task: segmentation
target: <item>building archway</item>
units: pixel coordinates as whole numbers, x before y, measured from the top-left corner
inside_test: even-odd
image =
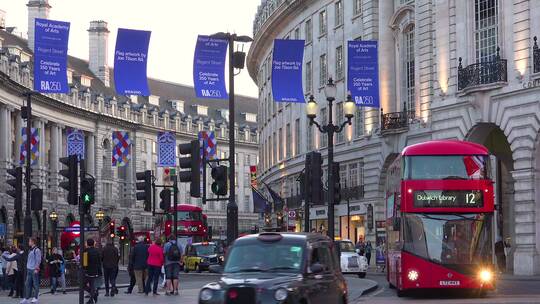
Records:
[[[514,180],[511,173],[514,169],[514,162],[511,148],[506,135],[496,124],[490,123],[481,123],[474,126],[466,136],[465,140],[477,143],[485,146],[493,157],[491,163],[491,179],[495,182],[494,186],[496,210],[495,214],[496,218],[496,228],[495,233],[496,237],[495,241],[499,238],[510,241],[510,245],[515,239],[514,193]],[[513,251],[507,255],[507,270],[513,270]]]

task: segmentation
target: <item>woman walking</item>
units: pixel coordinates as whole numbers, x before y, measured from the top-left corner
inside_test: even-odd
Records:
[[[371,259],[371,255],[372,249],[373,249],[370,241],[367,241],[367,243],[365,247],[365,256],[367,260],[368,266],[369,267]]]
[[[48,257],[47,261],[49,268],[49,275],[51,279],[51,294],[55,293],[58,286],[59,280],[59,278],[61,274],[60,269],[62,262],[62,258],[58,253],[57,248],[53,248],[52,250],[52,254]]]
[[[163,250],[161,246],[161,241],[157,238],[152,245],[148,249],[148,257],[147,261],[148,267],[148,278],[146,282],[145,291],[146,296],[150,293],[151,283],[153,283],[153,295],[159,295],[157,291],[158,284],[161,271],[161,267],[163,266],[164,262],[164,257]]]
[[[18,268],[17,259],[7,262],[6,270],[6,274],[8,279],[8,286],[10,290],[9,294],[7,295],[10,297],[15,297],[16,293],[16,278],[18,270]],[[9,255],[7,257],[11,259],[17,256],[17,250],[15,246],[10,247]]]

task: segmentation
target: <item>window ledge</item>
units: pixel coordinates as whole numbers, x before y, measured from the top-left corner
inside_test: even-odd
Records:
[[[320,34],[318,37],[319,40],[323,38],[327,35],[327,32]]]
[[[312,40],[307,41],[309,40],[305,40],[305,47],[306,47],[312,44]]]
[[[501,88],[507,85],[509,83],[505,82],[493,82],[493,83],[477,85],[464,88],[457,93],[458,97],[464,96],[475,92],[481,92],[496,89]]]
[[[338,25],[334,26],[333,31],[334,29],[334,32],[338,30],[339,29],[344,27],[344,22],[342,22]]]
[[[362,12],[359,12],[352,16],[351,20],[354,22],[355,20],[362,17]]]

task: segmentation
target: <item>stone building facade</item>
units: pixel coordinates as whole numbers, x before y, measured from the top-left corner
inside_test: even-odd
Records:
[[[196,98],[192,87],[157,79],[147,79],[152,96],[120,96],[115,94],[112,69],[107,62],[108,30],[106,21],[92,21],[88,30],[90,59],[86,60],[68,56],[68,70],[69,94],[40,94],[32,96],[33,126],[40,131],[40,155],[38,163],[33,169],[32,179],[36,186],[44,190],[44,209],[58,213],[58,226],[68,225],[79,216],[77,208],[67,204],[65,191],[57,186],[61,180],[59,158],[66,155],[66,131],[70,128],[82,130],[85,136],[87,172],[96,177],[96,203],[92,209],[92,217],[99,208],[105,212],[106,219],[129,225],[133,231],[152,230],[156,219],[151,213],[144,212],[142,202],[135,201],[135,173],[151,169],[161,183],[163,168],[157,168],[157,132],[170,130],[176,134],[177,144],[184,143],[197,138],[199,131],[214,131],[218,140],[217,157],[222,158],[228,157],[228,132],[236,132],[237,203],[239,207],[239,231],[249,231],[250,227],[258,223],[258,216],[253,214],[250,184],[249,166],[258,164],[257,104],[256,99],[238,95],[236,99],[237,112],[235,130],[228,130],[228,100],[205,100]],[[24,214],[19,214],[14,211],[12,198],[5,193],[9,186],[4,183],[7,177],[6,169],[19,165],[21,138],[21,127],[26,125],[21,116],[21,108],[25,103],[24,93],[32,89],[33,78],[32,63],[32,47],[26,39],[14,34],[12,28],[0,29],[0,161],[0,223],[6,224],[8,239],[22,235]],[[179,202],[200,205],[208,217],[208,223],[217,232],[226,228],[226,202],[210,202],[203,206],[200,200],[189,197],[189,184],[179,183]],[[128,131],[132,143],[131,160],[126,167],[112,167],[112,131]],[[28,2],[29,24],[33,24],[33,18],[47,18],[51,7],[46,0]],[[50,229],[49,218],[43,224],[42,213],[33,213],[33,234],[38,235],[43,228]],[[33,37],[32,25],[27,37]],[[91,223],[98,223],[90,218]]]
[[[259,86],[260,179],[272,185],[286,196],[295,195],[299,186],[293,181],[304,167],[304,153],[318,149],[325,157],[327,140],[307,123],[304,104],[282,104],[272,102],[270,78],[273,38],[302,39],[306,40],[303,71],[305,96],[312,94],[319,103],[318,121],[326,120],[323,86],[330,75],[335,79],[338,90],[337,101],[344,101],[346,94],[347,40],[378,40],[381,109],[359,108],[352,125],[335,139],[335,158],[341,165],[342,186],[356,187],[361,184],[361,196],[350,202],[350,225],[344,224],[348,210],[343,203],[336,207],[336,234],[342,237],[364,237],[375,241],[378,231],[377,224],[370,230],[366,221],[367,205],[373,205],[375,222],[383,220],[384,182],[388,166],[404,146],[435,139],[456,139],[472,141],[485,145],[493,155],[492,168],[496,191],[495,235],[510,241],[507,268],[520,275],[540,274],[540,177],[539,173],[540,121],[540,55],[535,36],[540,34],[540,8],[535,1],[475,0],[471,1],[413,0],[297,0],[291,1],[263,0],[254,19],[254,41],[249,52],[247,64],[251,77]],[[312,223],[318,226],[325,223],[325,206],[312,209]],[[334,121],[344,121],[339,102],[336,106]]]

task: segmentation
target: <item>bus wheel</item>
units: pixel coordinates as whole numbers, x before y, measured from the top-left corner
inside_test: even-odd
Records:
[[[196,263],[196,271],[197,273],[201,273],[201,268],[198,263],[197,265]]]
[[[405,296],[406,294],[406,292],[404,290],[396,289],[397,294],[398,298],[399,296],[400,298]]]

